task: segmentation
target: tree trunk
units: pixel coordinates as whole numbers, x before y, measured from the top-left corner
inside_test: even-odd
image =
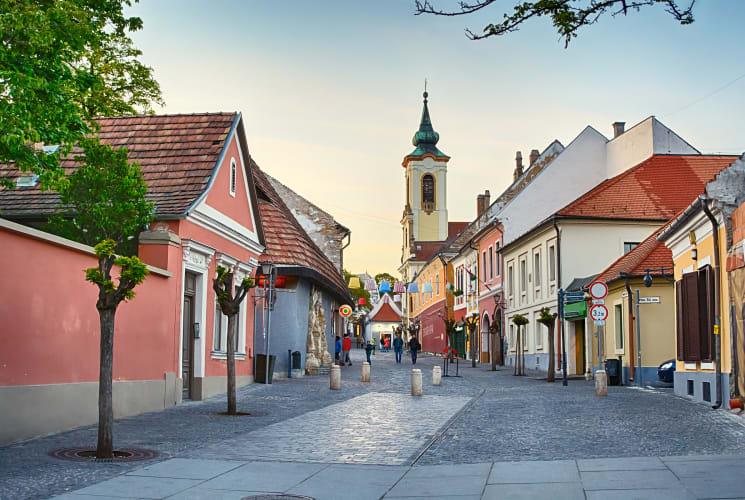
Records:
[[[547,382],[554,382],[555,380],[555,322],[552,322],[548,326],[549,357],[548,364]]]
[[[96,458],[113,458],[113,413],[112,390],[114,323],[116,308],[99,309],[100,329],[100,358],[99,381],[99,402],[98,436]]]
[[[523,345],[522,344],[522,334],[521,336],[521,348],[520,352],[521,358],[521,365],[520,363],[521,369],[521,375],[524,376],[525,374],[525,350]],[[522,328],[527,328],[524,324]]]
[[[476,328],[473,328],[471,334],[470,333],[471,339],[471,352],[472,368],[476,368],[477,365],[476,360],[476,340],[475,336],[476,332]]]
[[[515,343],[515,356],[514,365],[513,376],[517,376],[519,373],[518,369],[519,363],[519,356],[520,342],[519,325]]]
[[[234,415],[237,413],[236,404],[236,390],[235,367],[235,329],[234,325],[238,315],[235,313],[228,316],[228,323],[227,327],[228,331],[227,340],[227,391],[228,405],[227,414]]]

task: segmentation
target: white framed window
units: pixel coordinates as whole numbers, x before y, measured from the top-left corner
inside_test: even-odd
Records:
[[[524,325],[521,330],[522,340],[522,345],[523,351],[527,351],[528,349],[528,342],[527,329],[528,331],[527,325]]]
[[[526,296],[527,288],[527,266],[526,257],[521,258],[519,263],[520,269],[520,290],[521,298],[524,298]]]
[[[486,250],[484,250],[482,254],[483,258],[482,271],[483,269],[482,276],[482,281],[486,281],[487,276],[486,271],[487,273],[487,261]]]
[[[508,279],[507,283],[508,295],[510,299],[510,303],[512,304],[514,295],[514,269],[511,263],[508,266]]]
[[[440,290],[439,273],[435,278],[436,295],[439,296],[440,294]]]
[[[237,181],[236,163],[235,159],[231,157],[230,168],[230,195],[235,198]]]
[[[556,282],[556,254],[554,245],[550,245],[548,250],[549,256],[549,282]]]
[[[514,351],[516,350],[514,329],[515,325],[510,322],[509,331],[509,347],[510,351]]]
[[[489,279],[493,281],[494,275],[494,270],[493,251],[493,247],[489,246],[488,250],[489,262]]]
[[[500,247],[500,243],[496,241],[495,248],[495,261],[496,271],[495,276],[499,277],[500,276],[501,276],[500,256],[499,251]]]
[[[614,302],[614,320],[615,354],[624,354],[624,325],[623,304],[623,300]]]
[[[535,341],[536,349],[542,349],[543,345],[543,326],[537,319],[540,315],[540,312],[536,312],[535,316],[536,320],[534,323],[535,333]]]
[[[227,318],[222,314],[221,309],[216,297],[215,304],[214,324],[213,335],[213,351],[218,352],[222,350],[223,336],[223,325],[227,322]]]

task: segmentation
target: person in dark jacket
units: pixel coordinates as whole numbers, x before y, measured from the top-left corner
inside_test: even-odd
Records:
[[[335,346],[335,362],[339,363],[342,349],[342,342],[340,337],[336,335]]]
[[[416,336],[415,336],[410,339],[408,347],[410,347],[409,348],[412,360],[412,364],[416,364],[418,350],[420,350],[421,346]]]
[[[402,357],[403,345],[404,343],[400,333],[397,333],[393,341],[393,345],[396,359],[396,363],[401,363]]]
[[[365,349],[367,361],[370,365],[371,363],[371,353],[375,350],[375,346],[372,340],[371,340],[366,344]]]

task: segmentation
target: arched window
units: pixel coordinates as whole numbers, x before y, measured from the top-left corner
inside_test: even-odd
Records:
[[[435,209],[435,192],[434,179],[431,174],[427,174],[422,177],[422,207],[425,211],[429,212]]]

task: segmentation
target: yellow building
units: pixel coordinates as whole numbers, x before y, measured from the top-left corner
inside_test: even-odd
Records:
[[[603,359],[620,359],[622,379],[618,382],[645,385],[657,384],[658,380],[657,369],[660,364],[675,358],[675,307],[674,286],[672,282],[672,255],[670,249],[657,239],[658,230],[649,237],[613,263],[593,280],[604,282],[608,287],[608,294],[604,304],[609,311],[605,326],[595,327],[596,335],[592,336],[592,354],[593,366],[599,367]]]
[[[675,393],[702,402],[728,407],[730,394],[729,385],[731,366],[730,318],[728,312],[729,297],[725,264],[726,260],[727,235],[724,222],[727,216],[703,194],[668,226],[659,237],[672,252],[676,292],[676,332],[677,358],[675,378]]]

